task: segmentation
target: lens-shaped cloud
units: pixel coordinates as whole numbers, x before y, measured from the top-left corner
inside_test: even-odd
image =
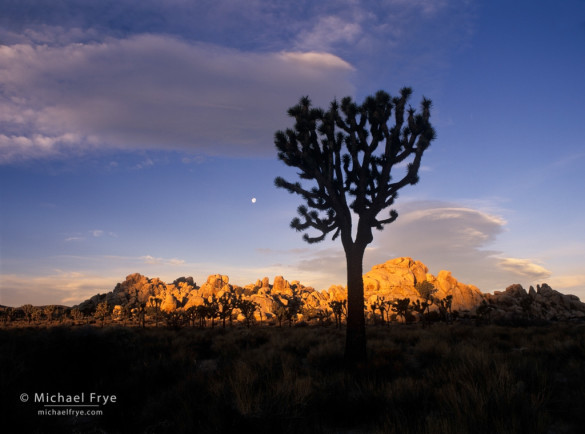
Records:
[[[46,45],[20,44],[0,47],[0,79],[3,83],[0,107],[0,122],[4,127],[0,139],[0,163],[105,147],[128,150],[139,149],[157,149],[184,150],[210,155],[238,156],[267,155],[273,152],[273,132],[287,123],[286,112],[302,95],[310,95],[316,105],[325,105],[332,99],[353,93],[351,64],[332,54],[315,52],[284,52],[250,53],[208,44],[191,43],[167,36],[139,35],[124,39],[111,39],[98,43],[73,43],[65,45]]]

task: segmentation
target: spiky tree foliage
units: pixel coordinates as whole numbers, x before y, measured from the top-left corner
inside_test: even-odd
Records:
[[[281,326],[284,319],[288,320],[290,328],[296,320],[298,314],[302,312],[304,302],[296,289],[296,285],[292,285],[291,287],[292,295],[280,294],[274,298],[273,307],[275,310],[275,314],[279,322],[279,326]]]
[[[53,319],[53,316],[56,310],[56,307],[53,305],[48,305],[44,307],[43,311],[46,317],[48,323],[51,323]]]
[[[232,315],[233,311],[236,307],[237,303],[237,299],[235,293],[226,291],[222,295],[218,300],[218,315],[220,320],[222,320],[222,327],[225,328],[226,323],[226,319],[229,319],[231,325],[232,319]]]
[[[160,318],[160,308],[162,303],[162,299],[158,297],[151,296],[149,299],[150,306],[154,311],[155,322],[155,326],[158,327],[158,325]]]
[[[254,313],[259,308],[258,304],[250,300],[242,299],[240,295],[237,302],[237,306],[240,311],[245,319],[246,326],[249,328],[251,323],[254,319]]]
[[[110,315],[110,309],[106,301],[102,301],[104,302],[99,303],[96,308],[95,315],[96,319],[100,320],[101,322],[101,328],[102,326],[103,328],[106,317]]]
[[[303,239],[309,243],[321,242],[330,233],[333,239],[340,237],[346,256],[348,296],[348,310],[346,344],[346,358],[350,364],[355,365],[365,360],[366,350],[363,279],[363,256],[367,245],[373,241],[372,228],[382,230],[383,226],[396,220],[398,215],[394,209],[384,216],[378,215],[394,203],[401,188],[418,182],[418,174],[423,154],[436,135],[430,121],[431,100],[423,98],[420,113],[406,105],[413,91],[409,88],[403,88],[398,97],[392,97],[382,90],[367,98],[360,106],[349,97],[343,98],[341,102],[334,100],[327,111],[312,107],[309,97],[301,98],[299,104],[289,109],[288,115],[296,120],[294,128],[276,132],[275,139],[279,159],[289,166],[296,168],[301,179],[309,182],[310,186],[304,186],[299,182],[289,182],[280,177],[275,179],[276,186],[301,196],[306,203],[298,208],[299,217],[292,219],[291,227],[298,231],[315,230],[316,234],[304,234]],[[357,230],[353,230],[353,218],[357,218]]]
[[[402,317],[406,324],[409,313],[411,309],[410,304],[410,298],[405,298],[403,299],[397,299],[392,303],[391,308],[396,314],[397,317]]]
[[[34,308],[33,305],[29,304],[26,304],[21,307],[21,308],[24,314],[24,316],[28,323],[30,324],[32,320],[32,313],[34,312]]]
[[[422,304],[419,304],[415,310],[422,308],[421,314],[423,319],[423,325],[429,323],[428,318],[429,320],[430,309],[431,305],[436,302],[434,294],[438,291],[432,283],[426,280],[415,283],[415,287],[423,300]],[[426,309],[426,315],[424,314]]]
[[[220,309],[218,301],[214,293],[212,296],[203,300],[203,305],[206,310],[206,317],[211,319],[211,327],[213,328],[215,324],[215,319],[219,317]]]
[[[372,310],[374,317],[374,322],[376,322],[376,311],[380,312],[381,321],[382,325],[385,323],[385,312],[387,311],[388,305],[388,304],[384,298],[380,298],[371,303],[370,306],[371,311]]]
[[[443,320],[448,323],[452,323],[452,305],[453,295],[447,295],[446,297],[438,301],[439,312]]]
[[[81,321],[83,320],[85,316],[83,312],[78,308],[75,308],[71,310],[71,316],[74,321]]]
[[[333,314],[335,318],[336,324],[337,327],[341,327],[342,320],[342,316],[347,316],[347,300],[339,301],[336,300],[329,302],[329,306],[332,310]]]

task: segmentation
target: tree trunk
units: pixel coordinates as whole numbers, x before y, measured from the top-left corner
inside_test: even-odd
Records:
[[[347,325],[346,338],[345,359],[348,367],[355,368],[366,362],[366,340],[365,327],[364,304],[363,271],[363,258],[365,247],[363,248],[354,245],[346,249],[348,298],[347,303]]]

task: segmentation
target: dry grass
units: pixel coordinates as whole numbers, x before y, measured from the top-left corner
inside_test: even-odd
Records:
[[[230,432],[328,433],[341,432],[406,433],[565,433],[580,432],[585,423],[585,329],[584,325],[554,325],[545,327],[441,326],[427,328],[400,326],[372,328],[368,331],[369,367],[359,374],[348,374],[343,367],[344,333],[338,329],[315,327],[284,328],[184,329],[176,331],[161,329],[94,328],[0,329],[0,387],[6,423],[16,424],[17,432],[145,432],[156,433],[195,432],[199,433]],[[101,416],[83,419],[37,417],[34,405],[20,403],[19,394],[37,392],[86,393],[93,392],[118,395],[118,402]]]

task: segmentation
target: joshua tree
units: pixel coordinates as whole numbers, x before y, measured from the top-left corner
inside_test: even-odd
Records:
[[[160,308],[162,303],[162,299],[158,297],[151,296],[149,300],[150,306],[154,311],[155,321],[155,326],[158,327],[158,323],[160,318]]]
[[[329,306],[332,310],[335,318],[336,324],[337,327],[341,327],[342,320],[342,316],[346,316],[347,319],[347,300],[342,300],[344,301],[333,301],[329,302]]]
[[[423,300],[423,303],[418,305],[415,310],[422,309],[420,312],[424,320],[425,318],[424,314],[426,309],[427,320],[430,312],[430,307],[436,300],[434,296],[437,290],[431,282],[424,280],[426,281],[419,282],[414,285]]]
[[[385,317],[384,315],[387,309],[388,305],[388,304],[384,298],[379,298],[381,299],[375,300],[371,305],[370,303],[370,308],[372,311],[374,315],[374,322],[376,322],[376,310],[380,311],[380,315],[382,324],[383,326],[385,322]]]
[[[218,315],[220,320],[222,320],[222,327],[225,328],[226,323],[226,319],[229,319],[231,325],[233,311],[236,307],[236,298],[234,293],[225,291],[222,295],[217,301],[218,305]]]
[[[28,323],[30,324],[32,320],[32,315],[34,311],[34,306],[30,304],[26,304],[21,307],[21,308],[24,314],[24,316]]]
[[[453,295],[448,295],[444,298],[439,300],[439,305],[438,303],[439,311],[444,321],[448,323],[452,323],[452,305]]]
[[[392,311],[396,312],[396,317],[402,317],[406,324],[409,313],[411,309],[410,304],[410,298],[405,298],[403,299],[398,299],[393,302],[391,306]]]
[[[204,299],[204,303],[203,305],[206,309],[205,313],[207,318],[211,319],[211,323],[212,329],[215,324],[215,320],[219,315],[220,309],[218,301],[214,293],[210,298]]]
[[[312,107],[309,97],[302,97],[299,104],[289,109],[288,114],[296,121],[293,129],[275,132],[275,142],[279,158],[286,164],[299,170],[299,178],[309,181],[309,186],[289,182],[280,177],[275,179],[275,185],[301,196],[307,203],[298,207],[299,217],[292,219],[291,227],[300,232],[312,228],[317,231],[316,235],[305,234],[303,238],[308,243],[320,242],[331,232],[333,240],[340,236],[346,257],[348,297],[348,311],[345,356],[351,367],[366,360],[366,346],[363,279],[363,258],[366,247],[373,241],[373,227],[381,231],[384,225],[395,221],[398,215],[393,209],[385,216],[379,217],[380,212],[393,204],[401,188],[418,182],[418,174],[423,154],[435,137],[435,132],[429,121],[431,101],[423,97],[420,114],[406,104],[413,91],[409,88],[402,88],[399,97],[392,97],[382,90],[367,98],[360,106],[349,97],[344,97],[340,103],[334,100],[327,111]],[[357,230],[352,229],[354,220],[357,224]]]
[[[81,311],[79,308],[75,308],[71,310],[70,314],[74,322],[81,321],[83,320],[85,315]]]
[[[99,303],[96,308],[95,315],[96,319],[101,320],[101,327],[103,328],[105,320],[105,318],[109,315],[110,311],[108,305],[106,301],[102,301],[104,302]]]
[[[54,313],[55,313],[56,309],[57,308],[53,305],[46,305],[43,310],[45,315],[46,315],[47,321],[50,324],[52,322]]]
[[[279,324],[279,327],[282,327],[282,322],[286,319],[287,311],[286,313],[286,308],[279,298],[277,298],[273,301],[272,306],[272,310],[276,317]]]
[[[34,307],[32,312],[31,315],[32,321],[33,321],[38,324],[39,323],[42,321],[43,317],[43,309],[39,307]]]
[[[281,294],[274,299],[273,305],[280,327],[284,319],[288,320],[291,327],[299,313],[301,313],[304,303],[296,290],[296,285],[291,285],[292,295]]]
[[[238,300],[237,306],[241,312],[245,319],[246,325],[249,328],[253,319],[254,319],[254,314],[258,307],[257,303],[250,300],[245,300],[240,297]]]

